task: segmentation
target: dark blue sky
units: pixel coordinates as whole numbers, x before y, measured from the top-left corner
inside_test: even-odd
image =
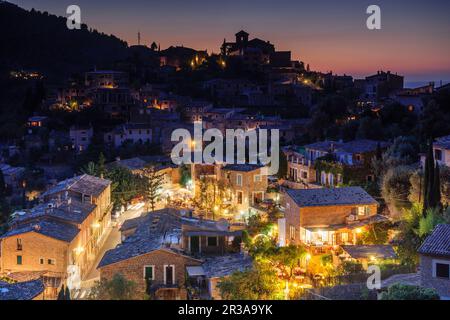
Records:
[[[280,50],[291,50],[294,58],[310,63],[312,69],[360,76],[382,69],[404,74],[409,81],[441,80],[450,81],[450,0],[411,1],[401,0],[368,1],[354,0],[317,0],[313,1],[287,0],[270,1],[266,0],[251,1],[237,0],[218,1],[214,0],[134,0],[122,1],[98,0],[12,0],[17,4],[28,9],[32,8],[64,16],[68,5],[77,4],[81,7],[83,22],[101,31],[114,34],[132,44],[137,43],[137,31],[141,31],[143,43],[149,44],[154,40],[164,48],[170,45],[182,45],[217,52],[224,38],[231,40],[234,34],[242,28],[249,32],[251,36],[269,40]],[[369,31],[366,27],[366,9],[371,3],[381,6],[382,20],[382,31]]]

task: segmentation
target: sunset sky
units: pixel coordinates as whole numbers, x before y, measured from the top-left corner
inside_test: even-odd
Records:
[[[100,0],[15,0],[13,2],[27,9],[33,8],[63,16],[69,4],[78,4],[82,11],[82,22],[103,32],[114,34],[132,44],[137,43],[137,31],[141,32],[142,42],[148,45],[153,41],[160,43],[163,49],[171,45],[182,45],[199,49],[206,49],[210,52],[218,52],[223,39],[233,40],[235,32],[243,29],[250,33],[250,38],[255,37],[271,41],[278,50],[291,50],[294,59],[298,59],[310,64],[312,70],[331,71],[340,74],[344,73],[359,77],[381,70],[389,70],[405,75],[407,81],[450,81],[450,0],[411,1],[399,0],[394,1],[326,0],[305,1],[297,0],[258,1],[230,0],[225,1],[205,0],[134,0],[122,1]],[[381,7],[382,19],[382,30],[373,31],[366,29],[366,8],[371,4],[377,4]]]

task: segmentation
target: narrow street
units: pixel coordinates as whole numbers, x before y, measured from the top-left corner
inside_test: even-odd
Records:
[[[75,299],[85,299],[90,288],[94,285],[95,281],[99,280],[100,275],[97,267],[105,253],[107,251],[114,248],[121,242],[120,225],[126,220],[135,218],[141,215],[144,211],[146,209],[144,203],[139,203],[132,206],[110,225],[106,231],[105,237],[107,237],[101,249],[98,254],[94,263],[91,269],[86,276],[82,279],[81,284],[81,289],[73,295]]]

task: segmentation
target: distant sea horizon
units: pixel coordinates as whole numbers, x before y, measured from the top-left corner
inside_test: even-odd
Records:
[[[444,85],[450,83],[450,81],[437,80],[421,81],[407,81],[407,79],[404,83],[404,87],[407,88],[415,88],[425,86],[429,84],[430,82],[434,82],[436,88],[441,87],[439,86]],[[441,83],[442,81],[442,85]]]

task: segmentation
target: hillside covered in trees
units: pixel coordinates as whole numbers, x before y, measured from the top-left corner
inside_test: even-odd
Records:
[[[106,68],[116,61],[126,58],[129,53],[127,43],[112,35],[107,35],[96,30],[89,29],[87,25],[82,25],[81,30],[69,30],[66,25],[66,19],[44,12],[39,12],[33,9],[28,11],[8,2],[0,1],[0,36],[2,43],[0,53],[0,71],[7,71],[15,69],[30,69],[37,70],[45,74],[61,76],[94,68]]]

